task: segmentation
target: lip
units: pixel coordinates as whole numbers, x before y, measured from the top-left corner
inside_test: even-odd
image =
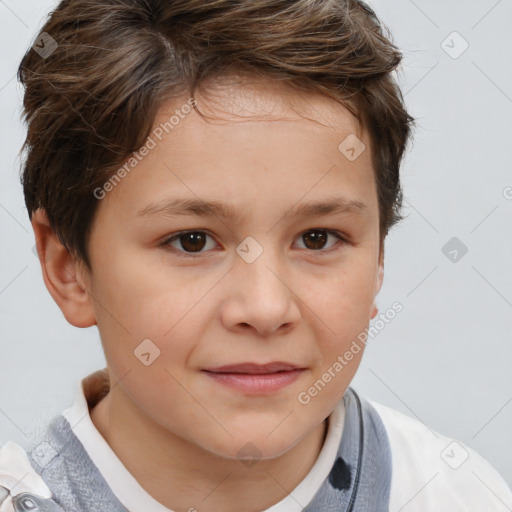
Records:
[[[211,368],[205,368],[204,371],[219,373],[231,373],[254,374],[268,374],[283,371],[289,371],[299,369],[301,368],[299,366],[286,362],[278,361],[263,364],[259,364],[251,362],[247,362]]]
[[[286,362],[274,362],[265,364],[246,363],[210,368],[202,370],[206,375],[222,385],[238,391],[250,394],[266,394],[275,392],[287,386],[299,378],[306,369]]]

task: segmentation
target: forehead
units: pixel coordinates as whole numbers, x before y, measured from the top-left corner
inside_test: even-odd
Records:
[[[325,96],[295,90],[283,85],[257,80],[242,83],[224,80],[202,88],[194,96],[201,116],[192,108],[188,108],[190,97],[185,95],[163,103],[155,119],[153,131],[154,147],[113,191],[109,193],[100,208],[117,205],[130,219],[140,218],[140,212],[181,199],[196,202],[192,211],[200,208],[200,202],[222,202],[235,214],[230,217],[240,220],[255,212],[262,218],[262,210],[256,211],[257,205],[264,204],[267,210],[281,205],[298,205],[302,202],[318,203],[327,196],[345,196],[347,201],[367,203],[366,214],[371,215],[375,207],[374,177],[367,136],[360,131],[357,121],[345,107]],[[340,152],[339,145],[349,136],[355,136],[366,148],[356,160],[350,161]]]
[[[258,77],[238,77],[227,75],[205,81],[195,94],[201,113],[212,123],[226,123],[268,121],[298,121],[312,129],[314,124],[334,131],[347,130],[355,134],[361,139],[366,138],[356,118],[341,104],[333,99],[315,92],[301,90],[285,83]],[[170,112],[187,101],[187,95],[179,99],[173,99],[162,103],[154,125],[164,122]]]

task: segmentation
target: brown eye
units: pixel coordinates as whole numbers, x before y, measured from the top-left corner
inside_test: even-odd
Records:
[[[322,249],[325,244],[327,240],[327,235],[325,231],[317,230],[313,230],[301,235],[304,241],[307,248],[310,249],[317,250]]]
[[[303,233],[300,238],[306,249],[323,253],[327,253],[337,249],[337,247],[345,242],[343,237],[335,231],[331,231],[326,229],[312,229]],[[329,236],[339,239],[326,248],[326,244],[328,240]]]
[[[169,245],[179,252],[190,253],[200,253],[207,246],[207,238],[211,236],[202,231],[188,231],[190,232],[185,232],[175,235],[165,242],[166,245]],[[177,242],[177,245],[172,244]]]
[[[174,235],[162,243],[162,245],[181,256],[199,256],[207,253],[212,249],[216,247],[216,243],[211,235],[204,231],[185,231]],[[299,240],[305,245],[302,248],[317,252],[321,255],[336,251],[349,242],[339,232],[326,229],[311,229],[299,235]],[[333,243],[327,246],[329,237],[332,237]],[[208,237],[211,241],[208,247]]]

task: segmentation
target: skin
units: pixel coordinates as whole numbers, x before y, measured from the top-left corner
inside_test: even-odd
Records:
[[[261,511],[282,500],[309,473],[321,449],[328,415],[341,400],[361,361],[363,349],[306,406],[298,401],[298,394],[308,389],[348,348],[378,312],[374,301],[383,281],[383,253],[380,249],[377,194],[367,135],[359,132],[355,119],[344,107],[320,95],[293,92],[278,84],[254,81],[246,84],[219,84],[196,98],[201,111],[216,118],[205,120],[193,110],[99,203],[90,238],[91,274],[68,253],[55,237],[42,210],[35,212],[32,223],[36,236],[45,284],[69,323],[78,327],[98,325],[111,381],[111,391],[91,412],[92,421],[139,484],[159,502],[175,511],[186,511],[193,507],[202,512]],[[270,394],[252,395],[220,385],[201,370],[205,367],[245,362],[289,361],[305,368],[296,381]],[[173,197],[222,201],[238,210],[237,218],[182,216],[137,217],[137,212],[151,203]],[[365,214],[345,213],[302,217],[285,216],[292,206],[335,196],[354,198],[366,204]],[[207,232],[206,243],[190,256],[190,247],[176,239],[165,247],[162,243],[175,233],[187,230]],[[357,134],[367,148],[355,161],[349,161],[337,148],[349,134]],[[160,356],[146,367],[133,352],[148,337],[160,349]],[[250,235],[263,249],[263,254],[249,264],[235,250]],[[163,103],[154,124],[164,122],[189,99],[185,97]],[[348,239],[344,244],[333,234],[317,246],[305,236],[313,229],[336,230]],[[256,446],[262,458],[252,465],[243,464],[236,453],[249,442]]]

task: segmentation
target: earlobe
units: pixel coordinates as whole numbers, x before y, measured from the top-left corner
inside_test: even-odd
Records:
[[[89,327],[97,324],[91,297],[87,291],[83,278],[77,270],[78,265],[73,257],[62,244],[52,229],[45,210],[39,209],[32,214],[32,226],[35,234],[37,250],[42,271],[43,279],[48,290],[69,323],[77,327]]]

